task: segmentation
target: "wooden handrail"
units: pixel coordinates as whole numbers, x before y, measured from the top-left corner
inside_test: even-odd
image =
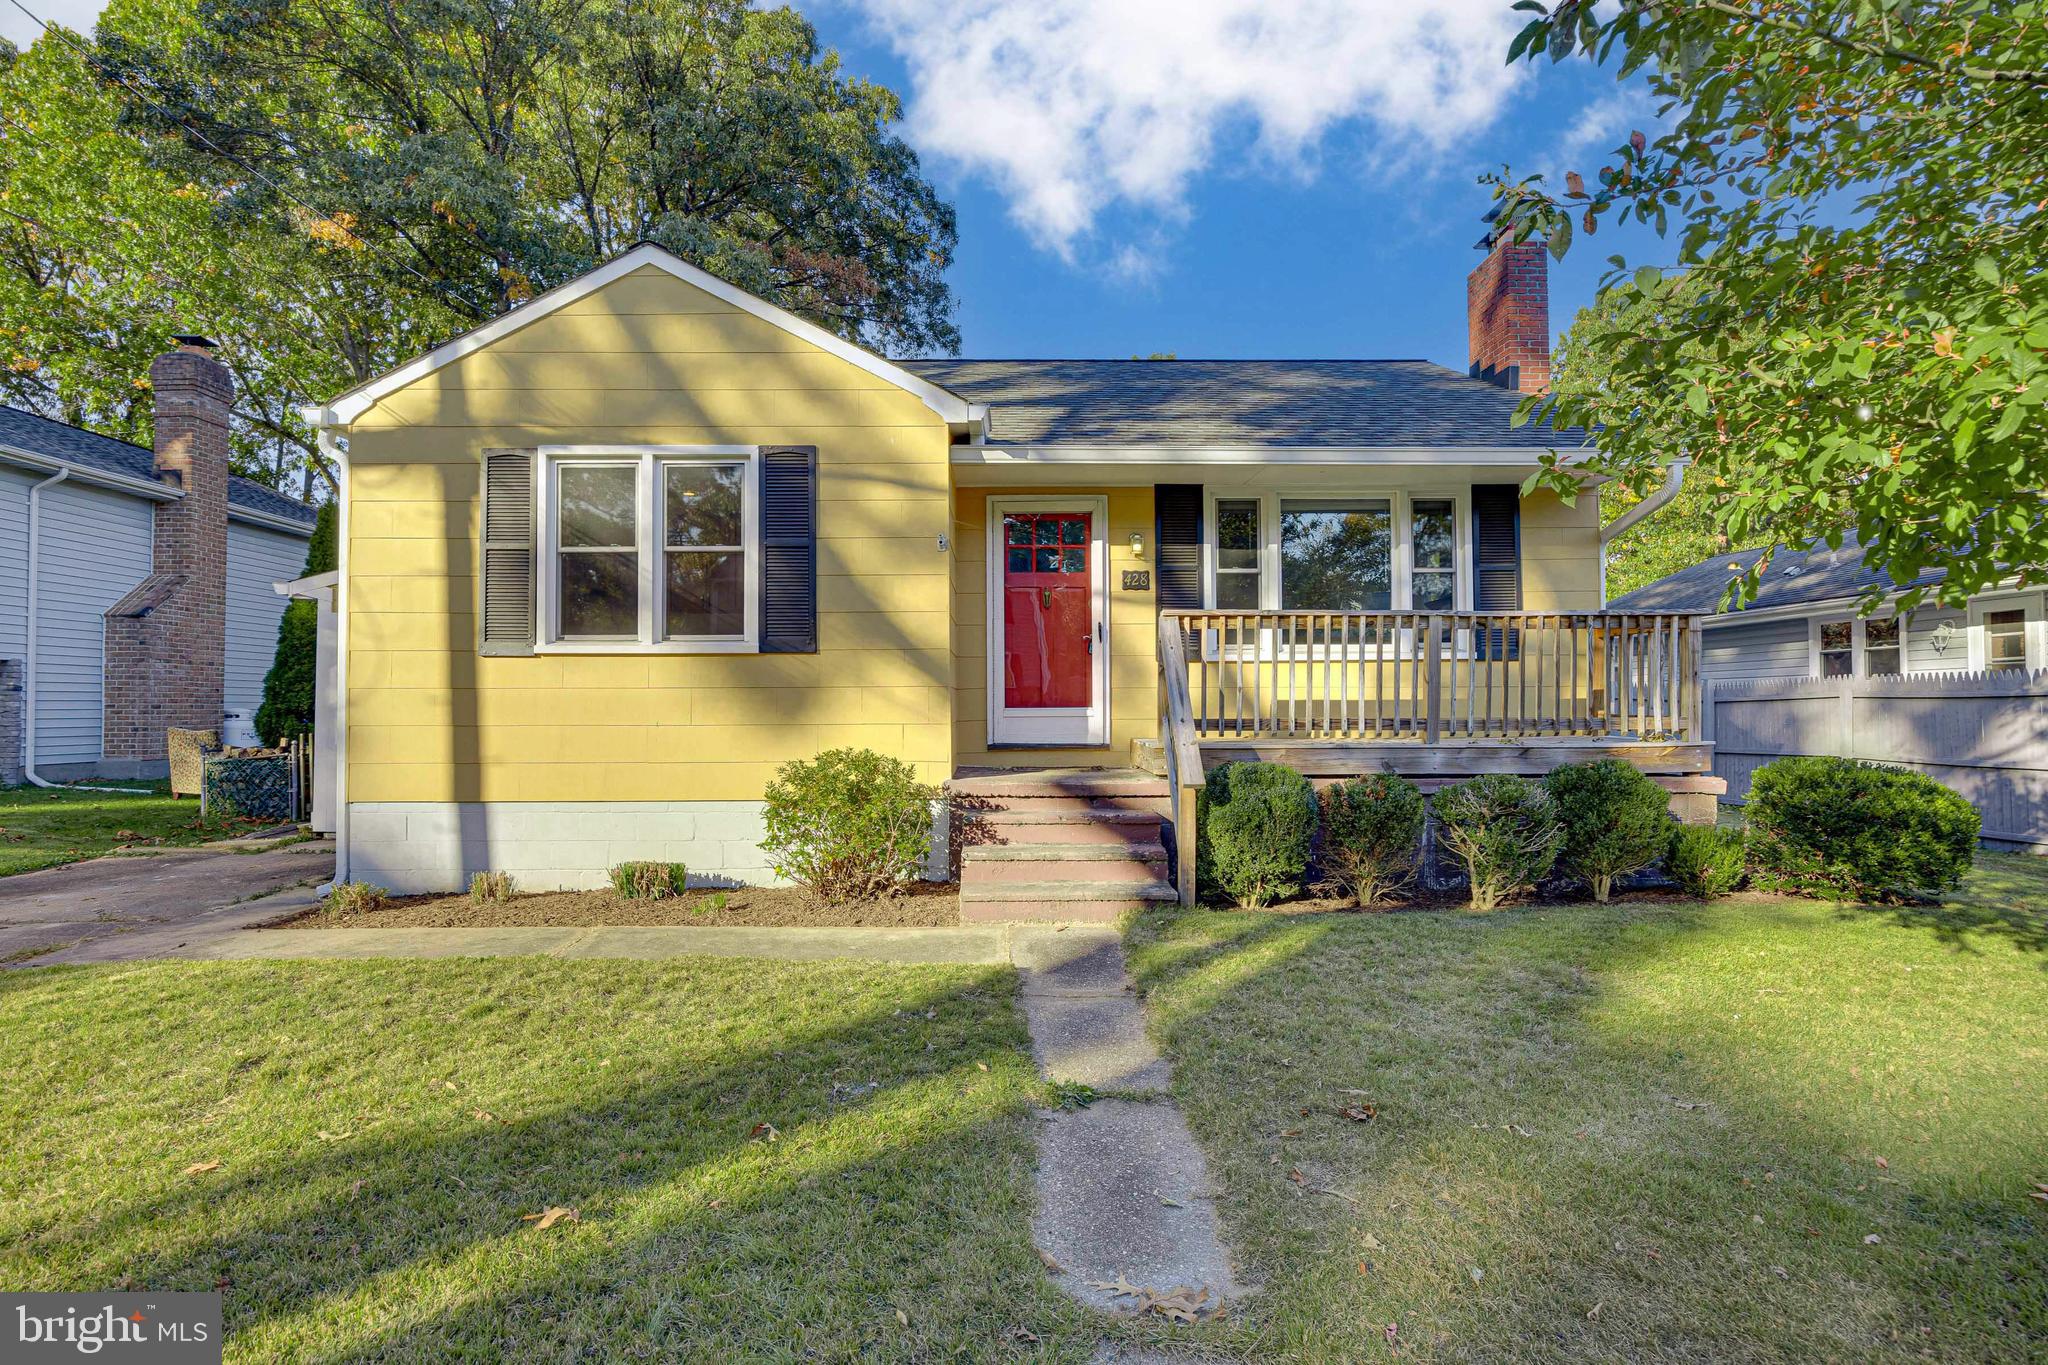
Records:
[[[1160,617],[1158,650],[1165,700],[1162,716],[1161,749],[1165,759],[1174,826],[1176,886],[1181,904],[1192,907],[1196,896],[1196,814],[1199,789],[1207,782],[1194,722],[1188,683],[1188,667],[1183,634],[1167,614]]]
[[[1614,738],[1656,743],[1700,740],[1700,620],[1698,614],[1586,612],[1320,612],[1316,611],[1165,611],[1160,618],[1160,661],[1168,682],[1162,740],[1170,750],[1181,734],[1174,707],[1179,703],[1189,745],[1205,739],[1364,740],[1440,744]],[[1192,660],[1183,642],[1191,635],[1200,643]]]

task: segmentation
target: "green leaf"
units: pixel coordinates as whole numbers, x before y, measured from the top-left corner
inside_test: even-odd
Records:
[[[1971,417],[1965,419],[1958,428],[1953,439],[1953,450],[1958,458],[1966,457],[1975,442],[1978,426],[1977,418]]]
[[[1633,286],[1639,294],[1648,295],[1652,294],[1660,288],[1664,278],[1661,270],[1652,265],[1644,265],[1636,270],[1633,277]]]
[[[1972,269],[1978,277],[1995,288],[2003,283],[1999,268],[1995,260],[1988,256],[1979,256],[1973,262]]]
[[[1685,396],[1685,403],[1696,415],[1704,417],[1709,410],[1709,395],[1707,390],[1699,384],[1694,384],[1688,387]]]

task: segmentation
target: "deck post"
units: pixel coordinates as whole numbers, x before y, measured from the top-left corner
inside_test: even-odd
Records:
[[[1197,896],[1196,876],[1197,856],[1197,808],[1198,788],[1181,784],[1173,793],[1176,808],[1174,822],[1176,867],[1176,885],[1182,907],[1194,907]]]
[[[1439,743],[1441,732],[1441,653],[1437,642],[1439,618],[1432,614],[1424,618],[1424,626],[1421,633],[1420,646],[1424,651],[1425,691],[1425,744]]]

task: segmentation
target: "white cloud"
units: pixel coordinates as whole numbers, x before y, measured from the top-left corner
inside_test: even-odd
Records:
[[[1323,138],[1339,125],[1358,120],[1378,164],[1412,163],[1490,124],[1524,74],[1504,64],[1507,46],[1524,18],[1499,0],[874,0],[842,0],[868,15],[906,63],[910,77],[907,135],[920,152],[991,179],[1008,198],[1015,219],[1038,244],[1070,258],[1105,213],[1134,208],[1167,223],[1182,209],[1190,183],[1227,153],[1231,168],[1306,175]],[[1129,262],[1128,248],[1112,247],[1112,258]]]
[[[21,0],[38,19],[66,27],[80,33],[90,33],[101,11],[105,8],[106,0]],[[25,50],[42,32],[41,27],[10,0],[0,0],[0,35]]]
[[[1657,98],[1641,87],[1627,87],[1602,96],[1585,105],[1539,162],[1533,163],[1526,169],[1544,174],[1549,181],[1561,183],[1565,170],[1577,170],[1591,179],[1591,167],[1579,164],[1591,156],[1602,155],[1623,144],[1632,130],[1652,131],[1659,123],[1655,116]]]

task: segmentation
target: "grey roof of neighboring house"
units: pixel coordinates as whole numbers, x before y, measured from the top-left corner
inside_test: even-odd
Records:
[[[1766,572],[1757,597],[1744,610],[1759,610],[1854,597],[1875,586],[1890,590],[1938,584],[1945,575],[1940,569],[1926,571],[1906,585],[1894,584],[1887,575],[1865,566],[1858,539],[1853,533],[1845,536],[1841,550],[1832,552],[1823,542],[1806,551],[1780,550]],[[1755,548],[1729,554],[1691,566],[1615,599],[1607,605],[1613,609],[1632,611],[1713,612],[1722,611],[1722,597],[1730,582],[1748,570],[1764,551]]]
[[[1091,445],[1512,448],[1536,451],[1580,446],[1584,432],[1509,423],[1522,395],[1422,360],[975,360],[913,359],[894,363],[991,410],[990,443]]]
[[[15,407],[0,405],[0,445],[82,466],[145,481],[154,481],[153,453],[147,448],[46,418]],[[299,522],[310,530],[316,518],[316,508],[241,476],[231,475],[228,494],[231,507]]]

